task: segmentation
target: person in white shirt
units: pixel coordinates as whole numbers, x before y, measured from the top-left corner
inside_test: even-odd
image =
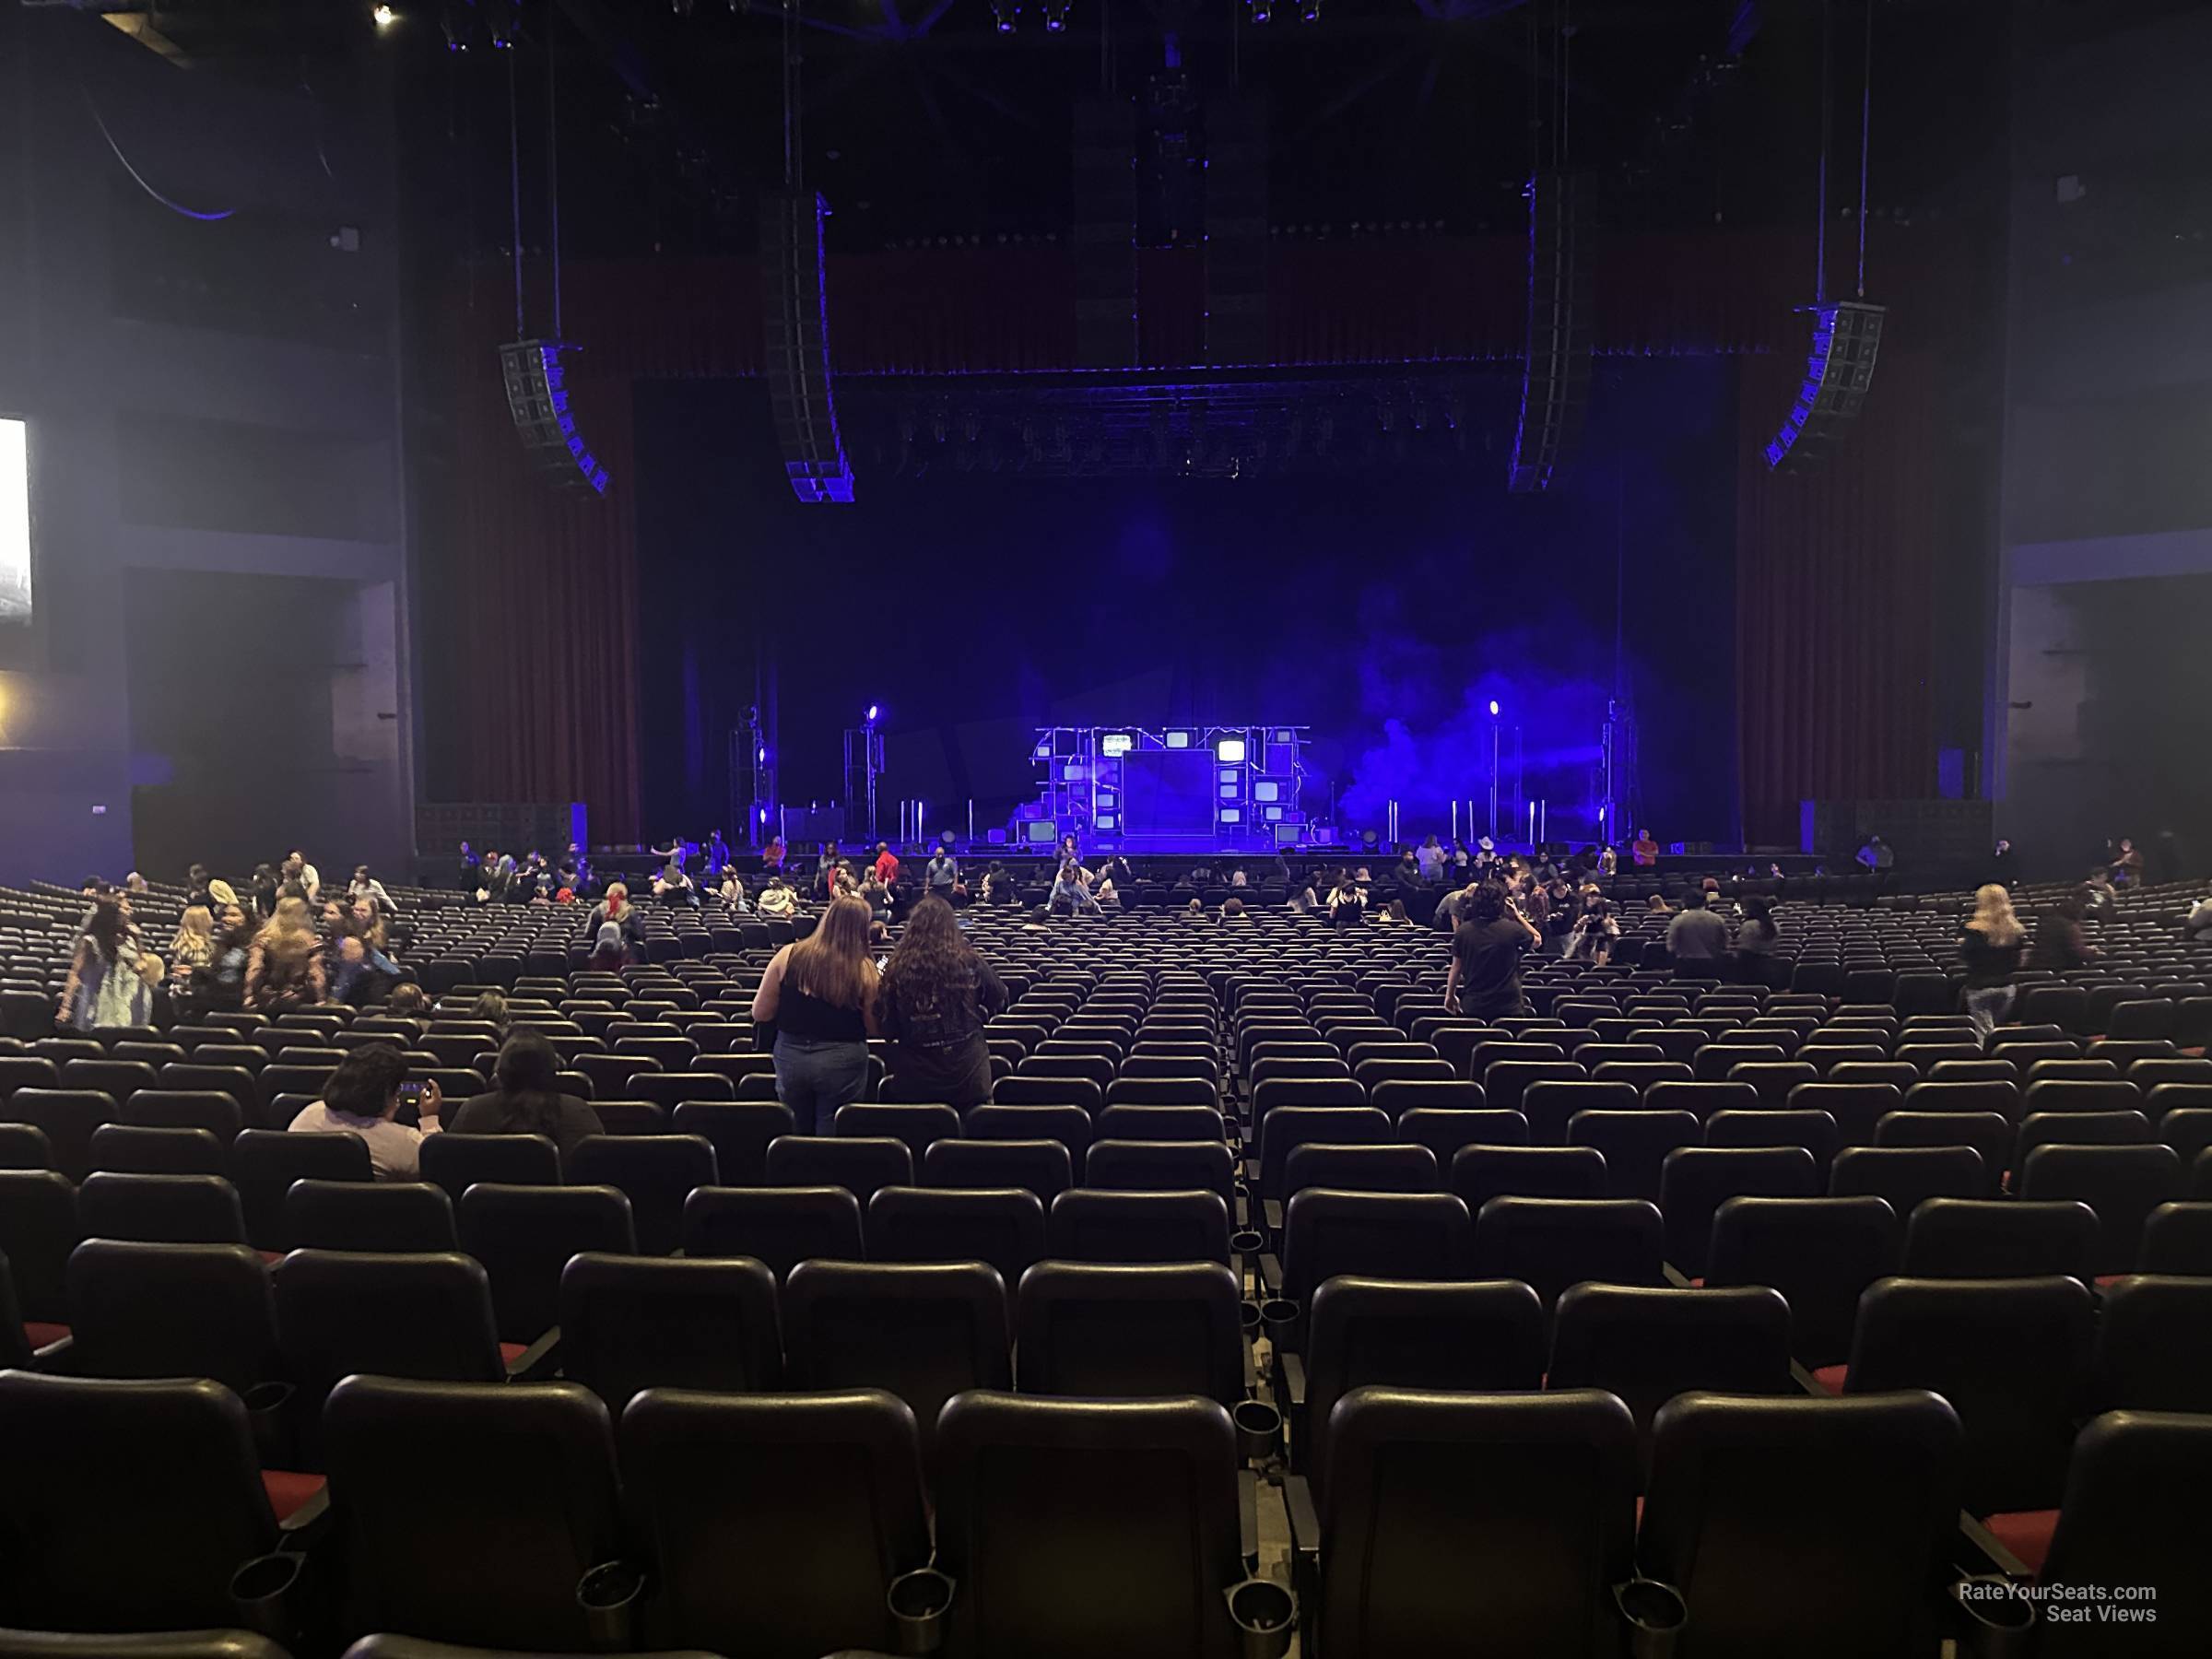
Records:
[[[359,1135],[368,1146],[373,1174],[378,1181],[413,1182],[419,1179],[419,1147],[424,1135],[439,1132],[441,1095],[434,1080],[423,1083],[418,1102],[420,1129],[397,1123],[407,1064],[400,1050],[379,1042],[351,1051],[330,1075],[322,1099],[301,1111],[288,1126],[290,1131],[307,1133],[349,1132]]]

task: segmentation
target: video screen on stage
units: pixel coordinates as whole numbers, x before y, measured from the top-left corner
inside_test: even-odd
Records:
[[[1123,815],[1126,832],[1133,836],[1204,836],[1214,830],[1214,781],[1215,757],[1209,749],[1129,750],[1123,758],[1124,798]]]

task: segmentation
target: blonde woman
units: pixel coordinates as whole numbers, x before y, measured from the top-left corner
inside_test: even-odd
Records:
[[[1975,911],[1964,924],[1958,946],[1966,972],[1964,994],[1965,1006],[1980,1035],[1985,1039],[2008,1011],[2014,995],[2013,979],[2018,971],[2026,935],[2015,914],[2008,890],[2001,885],[1988,884],[1977,889]]]
[[[799,1131],[827,1136],[838,1108],[861,1098],[868,1077],[867,1038],[874,1031],[878,974],[869,952],[870,911],[859,898],[842,894],[831,900],[808,937],[780,948],[766,971],[750,1012],[755,1024],[772,1023],[776,1030],[773,1055],[779,1100],[793,1111]]]
[[[217,953],[212,912],[206,905],[191,905],[183,911],[179,926],[170,945],[171,973],[180,980],[188,980],[194,971],[212,968]]]
[[[307,901],[292,894],[279,899],[270,921],[256,934],[248,956],[244,997],[248,1009],[266,1013],[280,1013],[316,1006],[324,999],[325,979],[320,938],[313,927]]]

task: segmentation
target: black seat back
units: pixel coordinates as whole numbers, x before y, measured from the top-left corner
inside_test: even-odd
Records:
[[[1135,1191],[1081,1188],[1064,1193],[1054,1200],[1048,1216],[1048,1254],[1054,1259],[1087,1263],[1230,1262],[1230,1212],[1219,1194],[1210,1190]]]
[[[682,1243],[687,1256],[698,1258],[749,1257],[760,1261],[782,1281],[800,1261],[819,1258],[860,1261],[864,1257],[862,1211],[853,1194],[842,1187],[716,1187],[696,1188],[686,1202]]]
[[[835,1650],[897,1651],[884,1592],[893,1578],[927,1562],[930,1546],[914,1418],[904,1401],[882,1390],[860,1389],[802,1394],[730,1394],[654,1387],[635,1398],[620,1418],[618,1436],[623,1488],[634,1525],[653,1563],[656,1639],[724,1653],[812,1653]]]
[[[1320,1630],[1330,1653],[1451,1652],[1472,1624],[1503,1650],[1598,1655],[1619,1652],[1619,1625],[1608,1587],[1632,1575],[1637,1474],[1635,1427],[1621,1401],[1598,1391],[1512,1394],[1445,1394],[1369,1385],[1346,1395],[1335,1408],[1330,1436]]]
[[[1033,1192],[1012,1186],[991,1189],[892,1187],[880,1188],[866,1207],[865,1233],[870,1260],[912,1263],[977,1261],[989,1264],[1008,1286],[1018,1284],[1022,1273],[1045,1254],[1044,1208]]]
[[[1919,1392],[1865,1398],[1749,1397],[1693,1392],[1660,1409],[1638,1547],[1639,1567],[1681,1591],[1701,1645],[1717,1653],[1840,1659],[1935,1652],[1940,1598],[1936,1589],[1959,1521],[1960,1435],[1958,1419],[1941,1397]]]
[[[429,1183],[304,1180],[295,1182],[285,1196],[285,1225],[294,1248],[394,1253],[454,1251],[457,1247],[453,1205],[443,1188]]]
[[[1589,1281],[1656,1287],[1665,1283],[1665,1225],[1658,1208],[1646,1200],[1500,1197],[1486,1202],[1477,1218],[1474,1236],[1474,1272],[1485,1277],[1517,1278],[1533,1287],[1548,1309],[1571,1286]]]
[[[773,1275],[759,1261],[672,1259],[583,1253],[569,1261],[560,1277],[561,1363],[564,1376],[594,1390],[617,1415],[639,1390],[658,1386],[743,1392],[779,1386],[782,1369]]]
[[[1235,1433],[1228,1412],[1218,1402],[1194,1397],[1096,1403],[974,1391],[947,1406],[940,1428],[936,1527],[938,1566],[961,1587],[953,1606],[952,1651],[1055,1655],[1055,1659],[1124,1659],[1132,1654],[1230,1659],[1239,1649],[1221,1594],[1241,1578]]]
[[[441,1187],[458,1207],[469,1187],[480,1182],[518,1186],[551,1186],[560,1184],[561,1173],[558,1147],[549,1137],[534,1134],[455,1134],[448,1132],[425,1138],[420,1150],[421,1179]]]
[[[559,1322],[559,1277],[568,1261],[578,1253],[630,1253],[636,1249],[629,1201],[618,1188],[599,1186],[528,1186],[483,1182],[472,1185],[460,1202],[457,1223],[461,1249],[482,1265],[488,1279],[500,1341],[531,1344]]]
[[[630,1201],[640,1252],[652,1255],[666,1255],[679,1247],[683,1205],[693,1188],[717,1184],[713,1147],[700,1136],[683,1135],[606,1135],[587,1136],[569,1155],[566,1179],[582,1185],[611,1185],[623,1191]]]
[[[77,1192],[77,1216],[86,1236],[161,1242],[246,1243],[247,1236],[238,1194],[228,1181],[213,1175],[97,1173],[88,1176]]]
[[[276,1545],[276,1526],[262,1483],[244,1406],[228,1388],[209,1380],[124,1381],[67,1378],[0,1371],[0,1439],[10,1450],[0,1461],[0,1512],[8,1516],[6,1555],[0,1558],[0,1619],[9,1626],[47,1630],[202,1629],[236,1622],[228,1586],[236,1569]]]
[[[256,1252],[241,1244],[175,1244],[92,1239],[77,1246],[67,1265],[73,1341],[69,1360],[76,1374],[121,1378],[208,1377],[241,1394],[276,1373],[276,1344],[274,1306],[267,1267]]]
[[[277,1251],[292,1247],[284,1222],[284,1198],[293,1182],[300,1180],[371,1182],[374,1173],[365,1140],[349,1131],[288,1133],[281,1130],[246,1129],[232,1143],[230,1156],[232,1178],[238,1189],[250,1241],[257,1249]]]
[[[1239,1281],[1227,1265],[1210,1262],[1105,1266],[1054,1260],[1036,1265],[1020,1278],[1017,1310],[1018,1389],[1025,1394],[1114,1397],[1196,1394],[1233,1407],[1243,1394]]]
[[[565,1382],[512,1386],[352,1376],[333,1391],[324,1416],[331,1501],[343,1531],[343,1623],[351,1631],[398,1630],[452,1643],[581,1653],[593,1644],[576,1591],[586,1571],[619,1557],[621,1537],[610,1423],[598,1396]]]

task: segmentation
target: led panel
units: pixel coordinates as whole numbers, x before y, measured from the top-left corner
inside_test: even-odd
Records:
[[[1247,750],[1246,739],[1240,737],[1226,737],[1218,740],[1216,747],[1217,759],[1225,763],[1241,763],[1245,760]]]
[[[1272,802],[1280,799],[1278,782],[1270,780],[1261,780],[1254,782],[1253,791],[1255,800],[1263,802]]]
[[[1100,752],[1108,759],[1118,758],[1127,753],[1134,746],[1133,735],[1125,733],[1112,733],[1101,735],[1100,742]]]
[[[1164,738],[1165,747],[1171,749],[1180,749],[1191,747],[1193,734],[1187,731],[1171,730],[1165,733]]]
[[[1219,822],[1226,824],[1241,822],[1241,808],[1225,807],[1218,814]]]

